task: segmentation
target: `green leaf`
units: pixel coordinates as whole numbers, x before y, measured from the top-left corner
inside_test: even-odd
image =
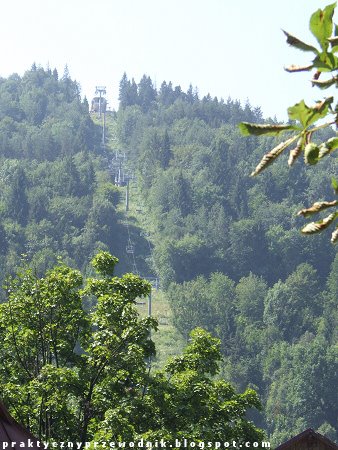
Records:
[[[331,239],[331,243],[333,243],[333,244],[338,242],[338,227],[335,227],[337,228],[333,231]]]
[[[318,68],[320,72],[331,72],[338,69],[338,58],[332,53],[323,52],[316,56],[316,57],[313,61],[313,67]]]
[[[298,140],[297,145],[294,149],[291,150],[289,155],[288,164],[291,167],[294,163],[295,161],[299,156],[304,148],[306,141],[308,133],[304,135]]]
[[[332,20],[336,3],[326,6],[323,10],[319,9],[311,16],[310,23],[310,29],[313,34],[316,38],[320,45],[323,51],[326,52],[329,44],[328,39],[331,37],[333,29],[333,24]]]
[[[317,49],[316,48],[312,46],[307,44],[300,40],[296,37],[283,30],[282,30],[287,37],[287,43],[291,46],[304,51],[310,51],[315,53],[319,53]]]
[[[255,136],[264,135],[277,135],[282,132],[290,130],[294,130],[298,128],[293,125],[281,125],[259,124],[243,122],[238,125],[241,132],[244,136],[255,135]]]
[[[330,201],[315,202],[311,207],[304,209],[300,210],[297,214],[298,216],[300,215],[304,215],[302,216],[307,217],[313,214],[315,214],[324,210],[332,207],[337,206],[338,202],[336,199],[335,201],[328,202]]]
[[[310,65],[304,66],[293,65],[285,67],[284,66],[284,70],[290,73],[297,72],[311,71],[315,65],[311,64]]]
[[[274,148],[270,151],[264,155],[260,162],[250,176],[255,176],[261,172],[269,165],[290,145],[296,140],[299,139],[299,135],[296,135],[279,144]]]
[[[325,117],[327,113],[329,106],[333,101],[333,97],[329,97],[322,101],[317,103],[314,107],[308,107],[303,100],[293,106],[288,108],[288,115],[291,120],[297,120],[301,123],[304,128],[306,128],[321,118]]]
[[[335,84],[337,85],[338,81],[338,77],[334,77],[327,80],[312,80],[312,85],[319,87],[321,89],[326,89],[330,87]]]
[[[334,178],[331,179],[331,184],[336,194],[338,194],[338,181]]]
[[[321,220],[316,222],[312,222],[306,225],[301,231],[304,234],[312,234],[319,233],[329,227],[333,221],[335,221],[338,216],[338,213],[333,213]]]
[[[338,148],[338,137],[334,137],[332,138],[331,138],[327,141],[321,144],[319,148],[319,158],[322,158],[327,155],[333,151]]]

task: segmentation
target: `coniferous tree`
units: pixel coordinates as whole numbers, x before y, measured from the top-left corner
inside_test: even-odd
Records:
[[[148,112],[156,98],[156,91],[153,86],[152,80],[149,76],[143,75],[143,76],[138,85],[139,104],[144,112]]]
[[[163,81],[160,88],[159,95],[159,100],[162,105],[167,106],[171,105],[175,100],[174,91],[173,92],[172,82],[169,82],[168,84],[164,81]]]
[[[120,108],[124,109],[125,107],[138,104],[139,103],[138,92],[138,87],[133,77],[132,81],[130,81],[127,77],[125,71],[120,82],[119,87],[119,96]]]
[[[186,98],[189,103],[193,103],[195,100],[195,98],[193,90],[192,84],[190,84],[186,94]]]
[[[138,88],[134,79],[133,77],[129,88],[128,97],[129,105],[135,105],[139,103]]]
[[[126,72],[125,71],[120,82],[119,87],[119,96],[120,108],[124,108],[129,105],[129,97],[128,92],[130,88],[130,81],[128,80]]]
[[[0,224],[0,256],[4,256],[6,254],[8,247],[8,243],[6,238],[6,234],[3,226],[1,222]]]
[[[8,214],[21,225],[25,225],[27,223],[29,211],[29,205],[26,192],[27,186],[27,178],[25,172],[23,168],[19,166],[14,172],[12,176],[7,202]]]
[[[169,166],[170,158],[171,160],[172,154],[170,140],[168,132],[168,130],[166,129],[163,137],[159,154],[159,158],[162,166],[164,170],[165,169]]]
[[[177,85],[179,86],[175,86],[174,91],[174,96],[175,100],[176,100],[182,97],[182,91],[181,86]]]

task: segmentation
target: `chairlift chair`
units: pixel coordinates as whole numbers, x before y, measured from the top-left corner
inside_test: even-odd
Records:
[[[126,247],[126,251],[129,255],[130,254],[134,253],[134,246],[132,242],[130,241],[129,241]]]

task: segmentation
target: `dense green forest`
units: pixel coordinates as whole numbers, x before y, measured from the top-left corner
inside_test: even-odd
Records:
[[[34,66],[21,77],[16,75],[0,80],[0,255],[1,279],[16,272],[23,259],[28,260],[36,277],[53,267],[60,257],[70,267],[80,269],[85,277],[93,274],[89,261],[101,249],[120,257],[119,273],[131,270],[125,255],[126,231],[123,222],[126,214],[118,207],[124,188],[115,187],[108,168],[115,150],[126,153],[130,171],[136,173],[138,199],[144,204],[143,229],[133,228],[139,260],[145,260],[145,246],[141,235],[147,234],[153,250],[146,272],[157,276],[173,312],[173,320],[178,332],[189,342],[183,356],[170,363],[149,382],[146,365],[135,374],[133,371],[148,350],[144,335],[135,348],[135,361],[121,356],[121,364],[130,364],[135,384],[150,383],[151,386],[143,412],[156,437],[163,426],[169,437],[179,430],[192,436],[203,436],[203,415],[195,415],[193,432],[184,418],[192,415],[193,403],[184,407],[184,399],[196,394],[196,405],[206,404],[220,391],[234,402],[240,399],[223,379],[230,382],[242,393],[248,387],[257,391],[263,403],[263,413],[256,410],[249,413],[257,426],[264,428],[275,445],[310,426],[337,440],[337,298],[338,298],[338,258],[325,234],[307,239],[298,230],[302,221],[294,215],[300,208],[316,199],[331,197],[327,179],[337,171],[337,158],[331,157],[315,170],[297,163],[290,171],[281,157],[264,176],[255,181],[248,177],[255,163],[274,141],[273,136],[262,139],[241,137],[236,124],[242,121],[263,122],[260,108],[231,99],[200,98],[197,89],[190,86],[187,92],[164,81],[158,90],[146,75],[137,83],[124,75],[120,84],[120,109],[109,117],[116,132],[114,147],[101,145],[101,129],[90,115],[87,99],[82,100],[78,83],[71,79],[67,70],[60,79],[56,71]],[[112,426],[131,434],[148,435],[132,413],[141,406],[145,391],[136,397],[130,393],[129,367],[119,378],[101,378],[93,408],[103,417],[105,404],[124,401],[129,408],[110,411],[101,423],[92,424],[91,436],[107,436]],[[111,284],[101,286],[102,291],[87,291],[87,304],[104,303]],[[79,279],[67,288],[81,315]],[[216,430],[212,426],[221,405],[212,404],[208,410],[210,437]],[[74,420],[78,413],[74,405],[84,401],[79,393],[64,417]],[[246,407],[259,407],[250,390],[238,420],[241,420]],[[178,407],[180,412],[174,419],[163,406],[163,398],[167,400],[167,409]],[[203,339],[214,352],[208,355],[196,344]],[[191,331],[200,326],[220,340],[214,340],[200,329],[188,341]],[[3,310],[0,333],[5,333],[6,311]],[[160,417],[154,424],[151,411],[155,407]],[[207,356],[213,370],[202,365]],[[18,291],[24,304],[25,288]],[[252,436],[261,437],[260,431],[252,430]],[[65,436],[74,437],[65,425]],[[323,139],[334,131],[322,131]],[[56,275],[67,276],[67,270]],[[61,400],[54,397],[54,406]]]
[[[265,405],[265,413],[258,420],[276,443],[308,427],[314,427],[336,440],[338,396],[335,388],[337,369],[337,333],[338,257],[326,234],[306,239],[299,231],[301,220],[295,214],[303,206],[332,196],[328,181],[337,171],[337,158],[331,158],[315,170],[300,163],[288,170],[284,157],[259,179],[252,180],[248,176],[268,147],[272,148],[275,137],[242,139],[236,125],[241,121],[262,122],[262,114],[259,108],[230,99],[225,101],[207,96],[200,99],[197,90],[190,86],[187,92],[164,81],[159,90],[155,89],[151,79],[145,75],[138,84],[124,74],[120,84],[120,108],[117,116],[119,139],[135,168],[147,215],[146,223],[154,246],[153,269],[159,276],[174,314],[174,324],[185,338],[194,327],[201,326],[220,338],[224,357],[223,374],[241,389],[249,385],[257,389]],[[331,128],[317,138],[324,139],[334,134]]]
[[[6,79],[0,79],[0,243],[1,247],[0,270],[2,281],[6,274],[15,272],[22,258],[30,260],[40,274],[60,257],[71,265],[85,270],[91,258],[98,249],[108,249],[120,255],[120,240],[115,237],[123,234],[118,219],[116,208],[119,198],[119,191],[112,183],[107,170],[107,156],[101,146],[101,129],[91,120],[87,99],[81,101],[79,84],[71,79],[66,67],[64,75],[60,79],[56,70],[46,70],[35,65],[21,77],[15,74]]]

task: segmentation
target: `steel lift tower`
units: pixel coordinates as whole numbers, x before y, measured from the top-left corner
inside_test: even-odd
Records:
[[[104,86],[96,86],[96,88],[95,95],[99,94],[99,118],[100,116],[100,119],[103,112],[102,131],[102,145],[104,148],[105,144],[105,138],[106,114],[106,103],[105,101],[105,106],[103,109],[102,106],[103,100],[103,95],[106,95],[106,87]]]

